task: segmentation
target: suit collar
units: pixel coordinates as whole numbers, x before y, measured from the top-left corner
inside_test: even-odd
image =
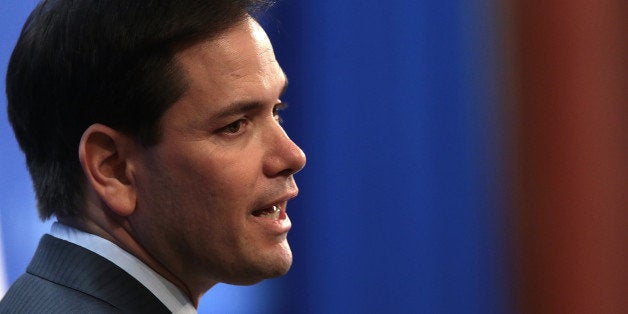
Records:
[[[34,256],[28,267],[27,272],[50,281],[82,292],[97,298],[125,312],[169,313],[168,309],[148,290],[134,278],[114,264],[102,257],[86,249],[66,241],[58,239],[49,235],[44,235]]]

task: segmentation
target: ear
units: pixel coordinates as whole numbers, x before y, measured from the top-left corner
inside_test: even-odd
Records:
[[[93,124],[84,132],[79,145],[79,159],[89,184],[104,203],[115,213],[121,216],[127,216],[133,213],[136,203],[136,192],[133,179],[133,171],[130,160],[131,152],[136,144],[132,139],[113,129],[101,124]]]

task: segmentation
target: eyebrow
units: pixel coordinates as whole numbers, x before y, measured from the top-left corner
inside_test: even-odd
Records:
[[[262,102],[256,101],[251,102],[246,101],[242,102],[236,102],[229,105],[223,110],[222,110],[213,116],[214,119],[221,119],[226,118],[248,112],[259,110],[261,110],[264,105]],[[280,98],[286,92],[288,85],[288,80],[286,76],[285,81],[284,86],[283,86],[278,98]]]

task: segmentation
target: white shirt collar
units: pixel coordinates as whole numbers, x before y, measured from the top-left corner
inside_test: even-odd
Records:
[[[55,222],[51,228],[50,235],[63,240],[73,243],[89,250],[107,259],[115,264],[128,273],[137,280],[156,296],[172,313],[177,313],[186,314],[197,313],[197,310],[190,301],[188,297],[183,294],[181,290],[153,270],[134,256],[111,242],[98,236]]]

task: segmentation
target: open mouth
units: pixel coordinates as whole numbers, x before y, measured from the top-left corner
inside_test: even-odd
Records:
[[[272,206],[272,207],[256,210],[252,212],[253,216],[267,219],[276,220],[280,217],[280,213],[281,211],[279,206],[275,205]]]

